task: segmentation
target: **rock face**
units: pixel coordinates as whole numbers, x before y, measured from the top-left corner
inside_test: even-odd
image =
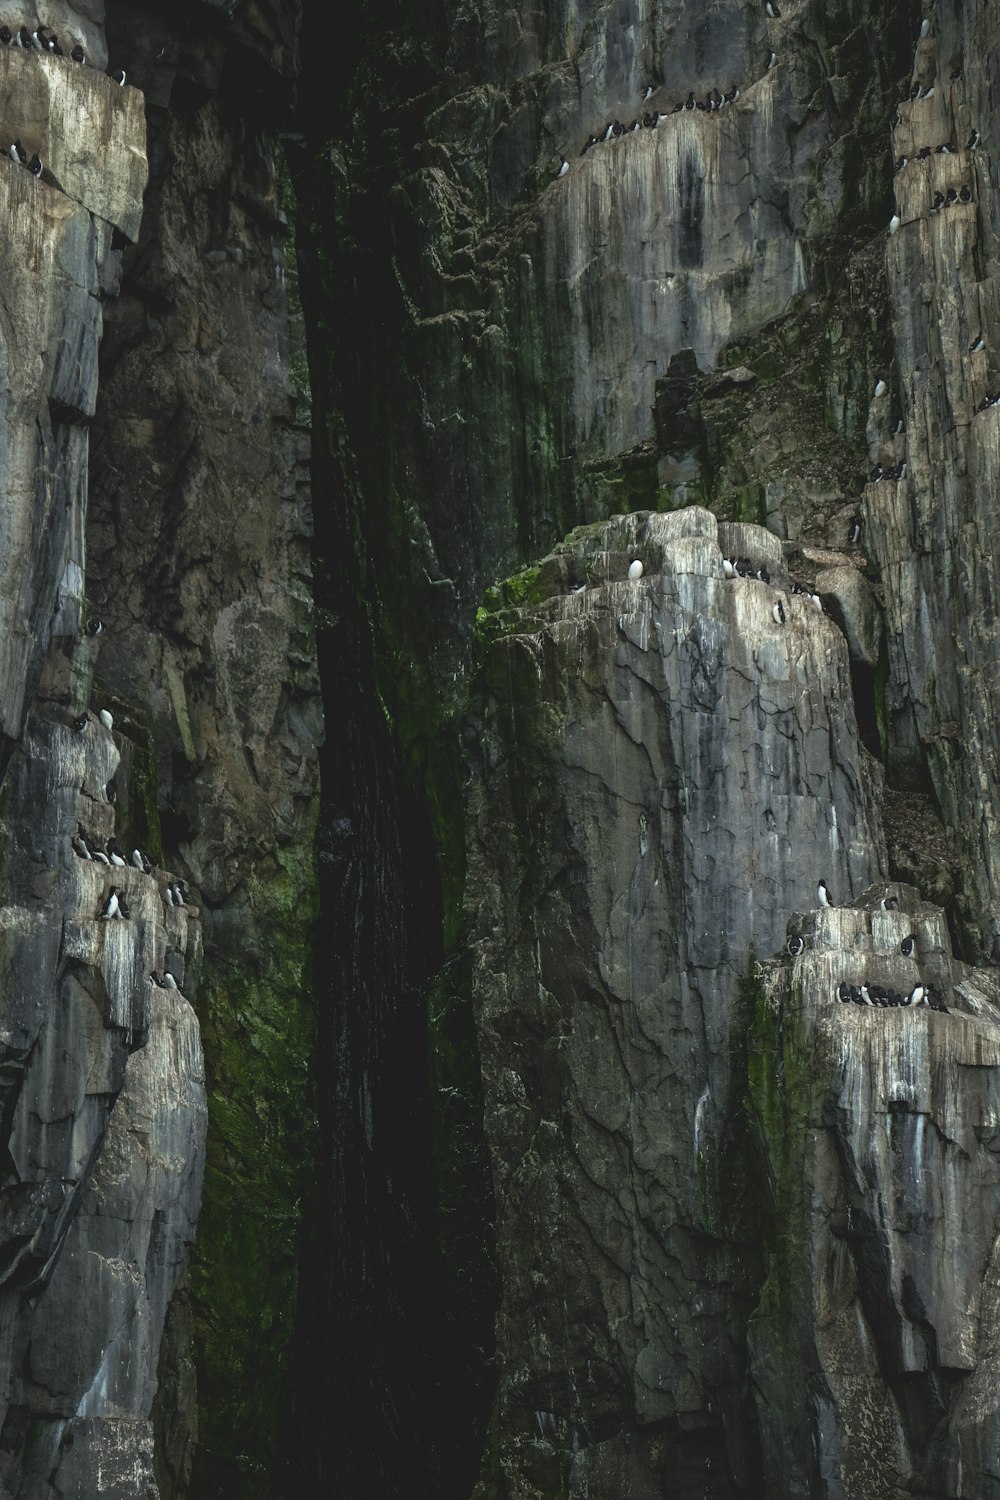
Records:
[[[0,88],[6,129],[43,160],[40,177],[5,157],[0,168],[3,276],[0,507],[0,768],[3,772],[0,932],[0,1088],[6,1165],[0,1202],[0,1496],[162,1499],[189,1491],[256,1494],[274,1461],[294,1294],[295,1209],[310,1131],[304,1096],[309,1029],[304,1003],[315,877],[311,849],[321,726],[310,615],[307,447],[274,128],[288,107],[299,6],[277,7],[258,20],[205,7],[201,25],[157,7],[54,3],[45,17],[66,53],[80,42],[88,61],[0,45]],[[205,1174],[208,1111],[204,1035],[215,1108],[205,1230],[192,1291],[190,1263]],[[213,1455],[191,1478],[197,1432],[194,1350]],[[91,854],[120,839],[125,866],[85,856]],[[128,74],[123,88],[103,71],[109,60]],[[132,862],[135,847],[151,851],[151,869]],[[231,1371],[245,1358],[247,1368],[234,1396]],[[113,886],[128,916],[107,911]],[[166,893],[182,877],[183,904]]]
[[[497,1217],[496,1388],[476,1495],[494,1497],[991,1495],[995,1492],[996,1154],[996,656],[992,542],[997,485],[996,394],[996,150],[988,100],[998,37],[985,3],[909,16],[889,5],[800,3],[779,7],[597,7],[392,15],[363,47],[348,105],[391,96],[393,118],[340,136],[326,184],[337,196],[337,264],[322,305],[346,315],[347,297],[379,310],[378,337],[355,331],[329,391],[333,451],[352,484],[356,640],[371,626],[371,678],[396,727],[401,760],[428,797],[443,876],[450,1020],[471,1003]],[[949,1010],[838,1006],[835,985],[864,978],[901,988],[923,978],[941,986]],[[438,1093],[479,1098],[442,1046]],[[748,556],[771,580],[722,577],[727,556]],[[392,1092],[376,1085],[364,1107],[391,1129]],[[735,85],[723,110],[672,106]],[[364,1069],[338,1081],[356,1115]],[[639,127],[582,149],[589,136],[636,119]],[[790,924],[806,952],[779,958]],[[815,909],[821,877],[841,906]],[[897,950],[913,930],[916,959]]]

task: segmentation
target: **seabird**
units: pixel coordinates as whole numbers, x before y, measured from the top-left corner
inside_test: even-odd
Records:
[[[777,54],[773,51],[769,51],[765,64],[765,72],[770,70],[776,63],[778,59]]]
[[[145,867],[142,855],[140,850],[137,848],[132,851],[131,860],[132,865],[139,870],[145,872]]]
[[[20,140],[16,139],[11,145],[8,153],[13,161],[17,164],[22,165],[26,164],[28,159],[27,153],[21,144]]]
[[[165,971],[163,976],[162,987],[173,990],[177,990],[178,986],[176,980],[170,971]]]
[[[643,89],[642,94],[643,102],[649,99],[655,91],[654,86],[648,82]]]
[[[97,849],[96,846],[93,852],[93,859],[97,862],[104,864],[110,867],[111,861],[107,854],[102,850]]]
[[[774,19],[781,19],[781,13],[777,6],[772,3],[772,0],[766,0],[765,10],[768,17]]]
[[[870,1006],[873,1004],[872,996],[867,981],[863,981],[860,987],[860,1000],[863,1005]]]
[[[733,85],[731,89],[726,93],[725,98],[727,103],[735,102],[740,96],[740,91],[737,85]]]
[[[638,118],[635,118],[627,127],[627,133],[634,133],[640,129],[640,122]]]
[[[70,839],[74,851],[78,857],[87,860],[92,861],[92,856],[84,838],[81,835]]]
[[[894,896],[888,895],[880,899],[879,908],[882,911],[891,911],[898,910],[898,900]]]
[[[898,214],[894,213],[891,217],[888,226],[887,234],[890,238],[899,229],[901,220]]]
[[[910,159],[904,155],[900,155],[896,161],[894,170],[897,175],[905,169]]]
[[[918,982],[911,991],[906,1003],[910,1005],[922,1005],[927,1003],[926,998],[927,993],[925,987]]]
[[[85,64],[86,60],[84,49],[79,45],[75,45],[71,51],[70,56],[73,61],[79,64]]]
[[[113,718],[110,712],[106,709],[102,708],[99,712],[98,716],[101,723],[107,730],[111,731],[113,727]]]
[[[36,178],[41,176],[43,168],[41,158],[36,152],[28,163],[28,169]]]
[[[106,904],[102,912],[99,914],[101,919],[111,919],[119,916],[119,899],[116,887],[112,886],[109,893]]]
[[[873,394],[873,398],[877,399],[886,393],[888,388],[886,382],[882,377],[878,377]]]
[[[933,202],[931,206],[930,212],[937,212],[944,206],[945,200],[945,195],[938,190],[935,194]]]
[[[922,89],[918,96],[922,101],[933,97],[935,90],[934,86],[932,83],[930,86]]]
[[[921,22],[918,35],[920,39],[927,36],[930,28],[930,23],[928,18],[924,18]]]
[[[969,354],[975,354],[981,352],[985,349],[985,341],[980,333],[972,342],[969,347]]]
[[[772,618],[776,624],[784,624],[786,621],[786,615],[782,604],[779,599],[773,606],[771,612]]]
[[[796,935],[789,938],[786,945],[787,951],[793,958],[798,956],[804,951],[804,943],[801,936]]]
[[[692,90],[689,94],[688,98],[685,102],[683,108],[690,111],[696,107],[696,103],[694,91]]]
[[[963,185],[959,193],[959,199],[963,202],[970,202],[972,199],[972,193],[971,188],[967,185]]]
[[[893,129],[897,128],[901,122],[901,117],[898,112],[894,114],[890,123],[890,127]]]
[[[173,886],[174,900],[174,905],[183,906],[186,904],[180,882],[175,882]]]
[[[950,206],[951,205],[958,201],[959,195],[957,190],[952,186],[948,188],[946,195],[946,204]]]
[[[614,122],[609,122],[601,136],[601,140],[606,142],[612,137],[614,126]]]
[[[954,150],[954,146],[950,143],[944,142],[939,145],[936,149],[937,154],[953,154]]]
[[[121,87],[125,84],[126,78],[126,74],[123,68],[118,68],[109,74],[114,83]]]
[[[109,839],[106,843],[106,848],[112,865],[123,868],[127,866],[127,862],[123,855],[121,850],[117,843],[114,839]]]
[[[904,430],[904,422],[901,417],[897,419],[895,424],[892,429],[893,435],[900,435]]]
[[[869,472],[867,478],[867,484],[880,482],[883,478],[883,471],[880,465],[875,465]]]
[[[127,904],[124,894],[120,892],[119,897],[119,908],[118,915],[125,920],[129,920],[131,915],[130,910]]]
[[[561,164],[556,174],[557,179],[562,177],[569,171],[569,163],[565,158],[561,158]]]
[[[836,905],[831,896],[829,889],[825,880],[820,880],[817,887],[817,899],[820,906],[832,908]]]
[[[624,125],[620,121],[615,120],[612,127],[612,133],[615,138],[619,137],[624,133],[625,129]]]
[[[21,46],[27,49],[31,49],[34,44],[32,35],[27,26],[21,26],[19,33],[19,41]]]
[[[637,581],[643,576],[643,565],[640,560],[636,559],[630,563],[628,570],[628,577],[630,581]]]
[[[13,41],[13,34],[8,26],[5,24],[0,27],[0,43],[6,46],[10,46]]]
[[[860,541],[862,525],[860,517],[854,517],[849,525],[848,537],[847,539],[849,544],[853,544]]]
[[[766,584],[770,584],[770,575],[766,567],[760,566],[756,571],[754,576],[760,581],[764,582]]]
[[[86,629],[87,633],[93,636],[101,634],[103,630],[103,624],[101,620],[96,618],[92,618],[87,621]]]
[[[951,71],[951,81],[953,82],[960,81],[963,77],[963,71],[961,67],[957,67]]]
[[[981,137],[979,130],[973,130],[966,145],[966,149],[970,151],[975,151],[980,143]]]
[[[977,412],[982,412],[989,408],[992,404],[992,398],[987,394],[982,399],[977,408]]]
[[[907,472],[907,464],[905,460],[902,460],[896,467],[894,474],[895,479],[900,480],[905,479]]]
[[[933,153],[933,148],[926,146],[920,149],[917,154],[917,160],[927,160]]]
[[[837,987],[835,994],[838,1001],[842,1003],[850,1003],[852,999],[852,988],[847,982],[841,982]]]
[[[734,560],[729,558],[723,558],[722,563],[724,578],[731,579],[736,577],[736,570]]]
[[[172,884],[166,884],[168,885],[164,888],[163,897],[165,904],[172,906],[175,904]]]
[[[598,143],[598,139],[595,135],[591,135],[580,152],[581,157],[586,154],[586,152]]]
[[[900,948],[901,955],[908,958],[914,955],[916,943],[916,938],[914,934],[910,934],[901,941]]]
[[[74,734],[79,734],[85,731],[89,722],[88,715],[84,714],[74,718],[72,726]]]

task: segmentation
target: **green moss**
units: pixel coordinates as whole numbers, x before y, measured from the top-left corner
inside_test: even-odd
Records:
[[[315,860],[308,841],[303,849],[278,851],[279,869],[250,893],[255,927],[268,933],[268,943],[255,964],[237,953],[205,963],[196,997],[206,1061],[210,1121],[204,1197],[192,1270],[194,1324],[197,1342],[201,1440],[194,1475],[194,1492],[204,1497],[239,1494],[242,1500],[263,1500],[272,1493],[269,1480],[279,1448],[278,1415],[288,1407],[285,1391],[295,1319],[300,1202],[307,1188],[316,1134],[306,1078],[314,1039],[314,1015],[305,998],[311,991],[311,945],[317,898]]]

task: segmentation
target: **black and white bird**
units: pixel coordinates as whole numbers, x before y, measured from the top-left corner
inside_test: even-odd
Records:
[[[937,212],[945,205],[945,196],[939,189],[935,194],[930,210],[933,213]]]
[[[94,861],[110,866],[111,861],[108,855],[104,850],[98,849],[95,844],[93,852],[93,857]]]
[[[18,42],[21,47],[29,50],[33,48],[34,44],[33,35],[27,26],[22,26],[19,31],[18,36]]]
[[[605,142],[611,139],[614,131],[614,122],[609,122],[602,133],[600,139]]]
[[[878,399],[885,394],[888,388],[885,380],[880,375],[877,379],[873,394],[874,399]]]
[[[178,985],[176,980],[170,971],[165,971],[163,975],[162,987],[173,990],[178,990]]]
[[[921,22],[918,35],[921,39],[927,37],[930,27],[930,23],[929,19],[925,17]]]
[[[84,65],[86,61],[86,56],[83,47],[78,44],[71,51],[70,56],[73,61],[79,64]]]
[[[88,634],[95,637],[99,635],[103,632],[103,624],[100,619],[93,617],[87,620],[86,630]]]
[[[765,9],[766,14],[769,18],[776,19],[781,19],[781,14],[780,9],[770,0],[766,0]]]
[[[27,164],[28,156],[19,139],[16,139],[8,149],[8,153],[12,161],[19,165],[23,165]]]
[[[740,95],[739,87],[734,84],[730,90],[725,95],[725,99],[727,103],[732,103],[739,99]]]
[[[962,81],[963,75],[963,71],[961,67],[957,67],[952,70],[950,77],[952,82]]]
[[[882,897],[879,903],[879,909],[885,912],[898,910],[899,904],[897,898],[890,895]]]
[[[112,71],[109,74],[113,82],[120,86],[124,86],[126,79],[125,69],[117,68]]]
[[[85,839],[81,834],[71,838],[71,842],[73,849],[77,856],[91,862],[93,858]]]
[[[900,435],[905,429],[903,420],[900,416],[896,421],[891,430],[892,430],[893,435]]]
[[[926,997],[927,993],[926,989],[919,981],[913,988],[910,993],[906,1003],[912,1006],[916,1006],[923,1005],[927,1003]]]
[[[967,185],[963,185],[959,192],[959,200],[965,203],[972,201],[972,189]]]
[[[146,873],[145,864],[141,851],[137,848],[132,850],[131,861],[132,865],[139,870]]]
[[[122,868],[126,867],[127,862],[120,847],[115,839],[109,839],[106,843],[106,849],[112,865],[118,867]]]
[[[969,354],[975,354],[981,352],[985,349],[985,341],[980,333],[972,342],[969,347]]]
[[[102,708],[99,712],[98,717],[102,725],[110,732],[113,728],[113,718],[111,714],[108,710]]]
[[[14,39],[13,34],[8,26],[5,24],[0,27],[0,43],[8,47],[12,45]]]
[[[938,145],[936,149],[936,154],[954,154],[955,149],[953,145],[950,143],[945,142]]]
[[[74,718],[72,726],[74,734],[79,734],[84,732],[87,728],[89,721],[88,715],[84,714]]]
[[[770,71],[778,60],[777,54],[773,51],[770,51],[766,58],[764,71]]]
[[[593,135],[589,136],[580,153],[581,157],[589,150],[598,143],[598,137]]]
[[[966,150],[973,151],[977,149],[981,140],[981,136],[979,130],[973,130],[966,144]]]
[[[43,165],[39,154],[35,153],[28,163],[28,169],[35,178],[42,176]]]
[[[946,192],[945,201],[949,207],[959,200],[959,192],[954,186],[950,186]]]
[[[929,99],[934,96],[935,90],[934,84],[927,86],[921,86],[918,96],[919,99],[924,100]]]
[[[786,945],[788,954],[794,958],[800,955],[804,949],[804,942],[801,936],[796,935],[789,938]]]
[[[849,524],[848,537],[847,539],[849,544],[855,544],[859,542],[861,537],[862,524],[860,517],[855,516]]]
[[[833,908],[836,904],[833,900],[827,884],[824,879],[819,881],[817,888],[817,899],[820,906],[829,908]]]
[[[561,164],[556,174],[557,179],[563,177],[569,170],[569,163],[565,158],[561,158]]]
[[[901,221],[898,214],[894,213],[891,217],[888,225],[887,236],[890,237],[895,234],[900,226]]]
[[[651,83],[647,83],[642,90],[642,100],[645,101],[649,99],[655,91],[654,87]]]
[[[907,166],[909,162],[909,158],[904,155],[900,155],[895,162],[894,173],[897,175],[903,171]]]
[[[771,612],[772,618],[776,624],[783,625],[786,621],[786,614],[781,600],[777,600],[773,606]]]
[[[174,904],[178,906],[182,906],[186,905],[180,882],[173,883],[173,896]]]
[[[852,987],[846,982],[841,982],[837,987],[835,994],[838,1002],[845,1003],[850,1003],[853,997],[852,992]]]
[[[908,958],[914,956],[916,945],[916,935],[910,934],[901,941],[900,950],[901,955]]]
[[[120,915],[120,905],[118,892],[116,887],[112,886],[111,888],[104,908],[100,914],[100,918],[105,920],[115,918]]]

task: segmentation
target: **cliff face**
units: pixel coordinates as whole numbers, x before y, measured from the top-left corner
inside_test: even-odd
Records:
[[[65,52],[80,43],[87,61],[0,46],[5,128],[44,162],[40,178],[9,160],[4,173],[2,569],[3,894],[2,987],[5,1170],[1,1262],[3,1309],[1,1492],[13,1496],[165,1496],[187,1492],[197,1435],[194,1356],[200,1361],[203,1453],[192,1481],[199,1493],[253,1493],[273,1459],[294,1292],[295,1206],[306,1147],[307,983],[314,880],[311,852],[320,718],[310,615],[307,447],[275,130],[289,119],[298,7],[276,10],[54,5],[44,18]],[[73,849],[79,831],[92,854],[116,836],[129,864],[119,870]],[[189,1267],[206,1167],[206,1128],[211,1142],[193,1295]],[[130,915],[102,917],[114,883]],[[134,847],[150,851],[152,872],[131,865]],[[165,893],[181,877],[187,885],[183,906]],[[169,971],[180,988],[162,988],[148,977]],[[124,87],[103,72],[109,62],[127,72]]]
[[[376,337],[356,331],[338,362],[336,453],[350,478],[376,686],[393,719],[399,758],[427,798],[441,870],[447,962],[430,990],[436,1119],[452,1143],[481,1109],[496,1205],[496,1382],[477,1495],[987,1495],[995,1484],[993,1370],[996,1090],[993,514],[996,474],[994,353],[996,228],[988,89],[998,41],[984,6],[918,11],[802,2],[779,7],[468,8],[384,18],[364,45],[328,179],[337,186],[338,261],[326,295],[377,310]],[[939,987],[948,1009],[838,1005],[836,985],[864,980],[909,994],[918,981]],[[470,1255],[456,1269],[469,1303],[489,1302],[489,1278]],[[455,1161],[438,1154],[440,1201],[461,1220]],[[364,1107],[391,1130],[391,1090],[375,1086]],[[677,102],[735,88],[724,108],[672,110]],[[748,557],[769,579],[724,577],[727,557]],[[581,149],[615,119],[638,128]],[[452,1046],[472,1008],[474,1027],[458,1062]],[[361,1066],[343,1097],[360,1111]],[[820,878],[841,906],[817,910]],[[801,957],[782,952],[788,931],[803,937]]]

